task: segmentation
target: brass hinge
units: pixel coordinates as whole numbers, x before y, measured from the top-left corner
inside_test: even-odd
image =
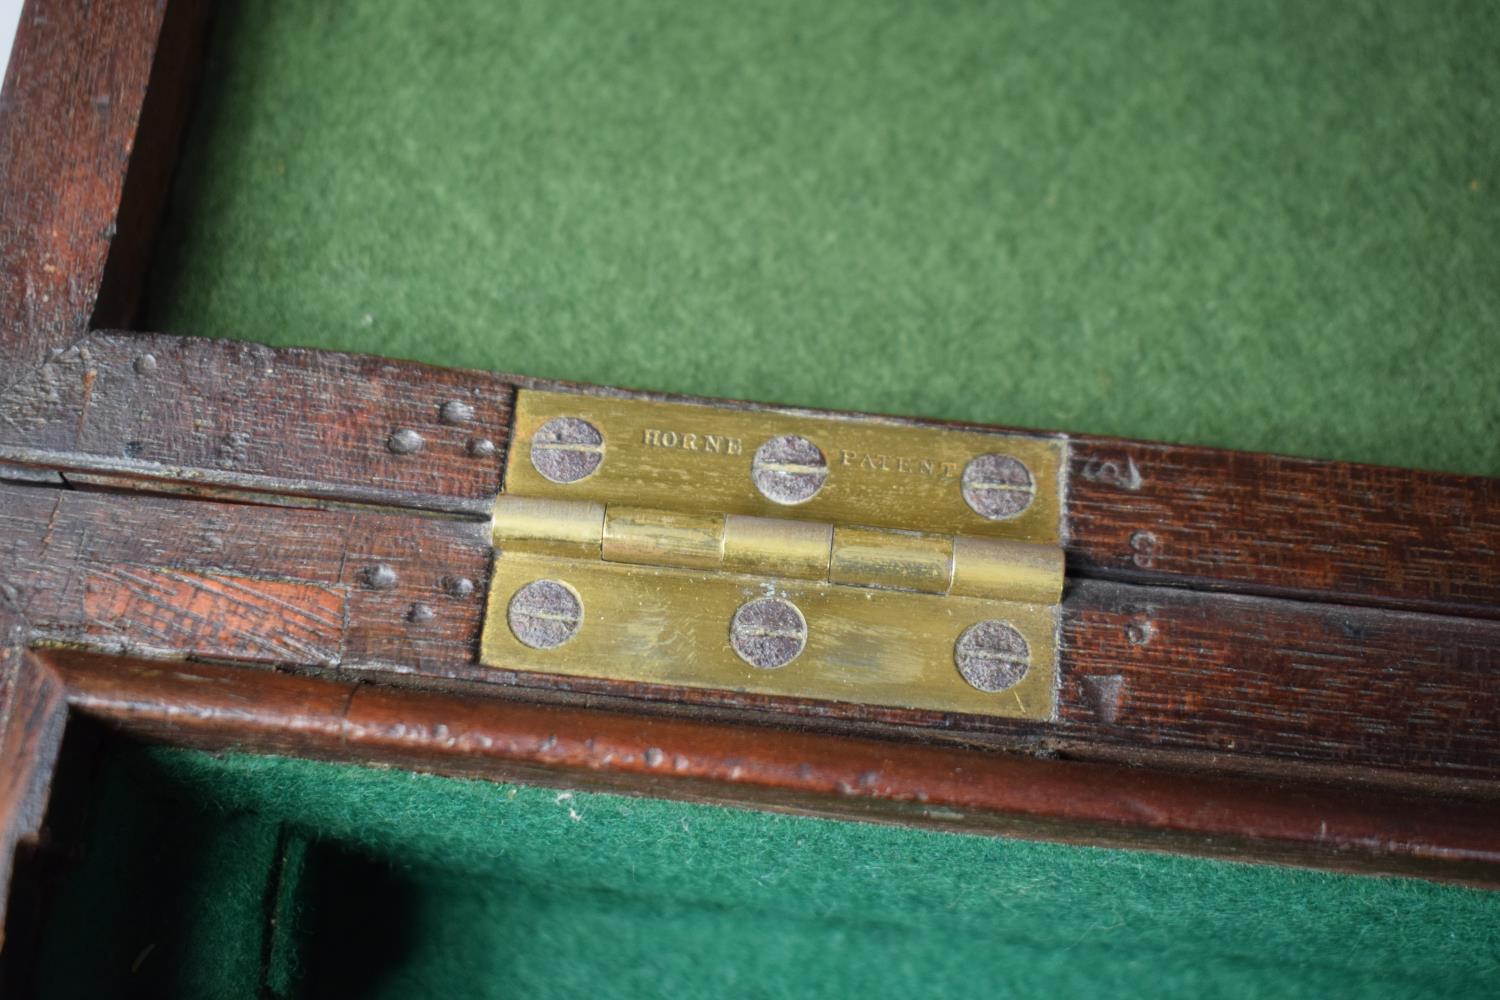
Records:
[[[1066,444],[1062,437],[973,432],[874,419],[524,390],[519,391],[505,486],[494,508],[493,537],[498,552],[482,642],[482,663],[512,669],[856,703],[1050,719],[1055,709],[1057,608],[1063,581],[1061,478]]]

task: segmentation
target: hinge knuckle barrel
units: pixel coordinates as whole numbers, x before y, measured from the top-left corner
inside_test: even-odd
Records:
[[[496,547],[546,554],[580,556],[620,563],[731,572],[771,577],[823,581],[840,585],[940,595],[949,594],[1050,604],[1059,601],[1064,577],[1063,551],[1055,546],[961,535],[954,536],[741,515],[697,514],[579,500],[539,499],[503,494],[496,501],[492,531]]]
[[[995,597],[1041,604],[1055,604],[1060,600],[1065,579],[1065,556],[1061,547],[1023,542],[961,535],[954,538],[952,593],[959,596]]]
[[[728,514],[725,518],[723,544],[723,565],[728,571],[809,580],[824,580],[828,576],[834,527],[827,523]]]
[[[724,526],[722,516],[688,514],[637,507],[609,505],[605,514],[601,557],[606,561],[651,565],[666,565],[686,568],[717,569],[722,561]]]
[[[491,531],[494,546],[502,550],[509,547],[550,554],[599,557],[605,518],[605,505],[593,501],[538,498],[501,494],[494,504]]]
[[[837,526],[834,530],[832,556],[829,577],[831,583],[934,594],[946,594],[951,586],[953,563],[953,539],[944,536],[857,527]]]

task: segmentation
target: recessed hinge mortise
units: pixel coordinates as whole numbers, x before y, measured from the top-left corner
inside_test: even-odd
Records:
[[[1066,440],[1058,436],[985,433],[882,420],[531,390],[518,391],[503,494],[495,502],[492,532],[497,551],[481,645],[481,663],[505,669],[774,696],[1039,719],[1055,715],[1058,606],[1065,577],[1061,530]]]

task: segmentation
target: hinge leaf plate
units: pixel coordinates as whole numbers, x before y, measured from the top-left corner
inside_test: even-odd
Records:
[[[507,669],[818,700],[1044,720],[1055,714],[1056,606],[854,588],[830,584],[624,564],[524,553],[505,553],[496,560],[482,645],[482,663]],[[731,622],[740,606],[764,597],[791,601],[806,618],[806,646],[793,661],[773,670],[753,667],[735,652],[730,641]],[[982,692],[964,680],[955,665],[955,643],[970,627],[993,618],[1006,621],[1022,635],[1029,649],[1030,667],[1018,684],[1003,691]],[[509,602],[524,586],[543,579],[562,581],[578,595],[582,616],[575,636],[553,649],[529,648],[508,625]]]

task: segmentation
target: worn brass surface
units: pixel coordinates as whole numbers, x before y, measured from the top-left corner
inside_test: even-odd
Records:
[[[947,536],[785,519],[668,511],[613,504],[607,507],[587,500],[546,500],[502,494],[496,501],[492,531],[496,546],[503,550],[601,558],[606,561],[682,568],[723,569],[767,578],[797,578],[862,587],[1054,604],[1060,597],[1064,574],[1063,550],[1055,546],[969,536]]]
[[[952,537],[893,531],[840,525],[835,527],[829,575],[831,582],[937,594],[947,593],[952,579]]]
[[[1061,598],[1065,576],[1065,557],[1062,548],[1007,540],[959,536],[954,539],[952,584],[949,593],[962,596],[982,597],[1000,595],[1010,599],[1038,603],[1056,604]]]
[[[502,668],[671,686],[715,688],[789,697],[1042,719],[1055,713],[1057,603],[1063,583],[1059,481],[1065,448],[1061,438],[955,431],[863,418],[844,418],[521,390],[504,492],[496,501],[493,535],[498,550],[481,647],[482,663]],[[963,651],[955,647],[965,633],[977,636]],[[979,513],[1014,510],[1015,516],[988,518]]]
[[[688,514],[611,504],[606,510],[603,540],[603,558],[608,561],[713,569],[721,563],[723,543],[723,515]]]
[[[1062,437],[953,430],[883,420],[652,401],[524,389],[518,392],[505,483],[507,493],[536,498],[586,498],[596,502],[649,508],[810,520],[839,525],[863,525],[947,535],[962,534],[1056,544],[1063,514],[1059,486],[1065,446]],[[793,505],[774,503],[757,489],[752,476],[752,458],[763,443],[790,434],[813,441],[827,460],[827,479],[811,498]],[[1024,463],[1035,483],[1035,496],[1020,514],[992,521],[976,513],[962,497],[962,473],[972,459],[992,454],[1008,455]],[[602,460],[597,469],[575,483],[553,482],[539,473],[530,458],[532,441],[542,426],[559,416],[585,420],[602,434]]]
[[[725,519],[723,542],[723,566],[730,571],[777,577],[824,580],[828,573],[833,532],[833,525],[783,519],[728,515]]]
[[[481,662],[492,667],[661,685],[719,689],[800,698],[1035,719],[1050,719],[1055,711],[1056,606],[876,590],[811,581],[775,580],[726,572],[644,566],[509,551],[496,558],[481,651]],[[741,604],[770,595],[793,602],[807,620],[806,648],[791,663],[776,669],[756,669],[738,656],[728,642],[730,623]],[[991,618],[1006,621],[1022,634],[1030,650],[1030,666],[1020,682],[1007,690],[987,694],[970,686],[957,671],[954,643],[972,625]],[[555,649],[534,649],[522,643],[506,625],[507,604],[520,588],[538,579],[559,580],[578,593],[584,611],[576,635]]]
[[[495,544],[525,549],[529,551],[599,557],[605,518],[604,505],[582,499],[562,500],[501,495],[494,506],[491,529]]]

